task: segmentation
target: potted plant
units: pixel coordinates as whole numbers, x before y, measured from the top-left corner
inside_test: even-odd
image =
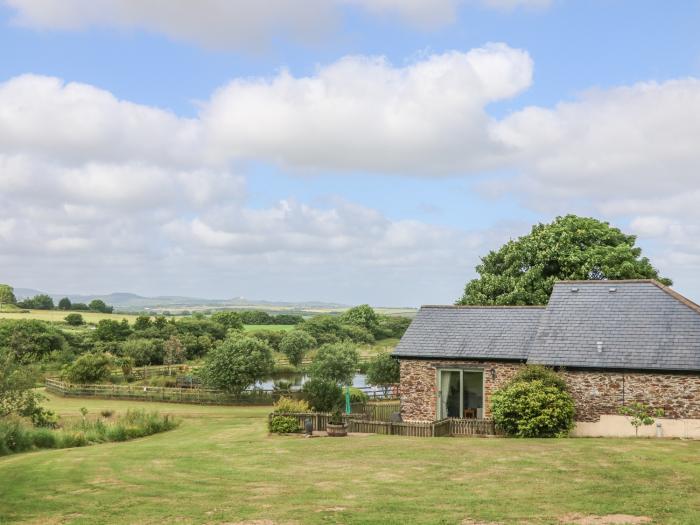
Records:
[[[335,410],[330,417],[326,426],[327,435],[330,437],[343,437],[347,436],[348,425],[344,420],[339,408]]]

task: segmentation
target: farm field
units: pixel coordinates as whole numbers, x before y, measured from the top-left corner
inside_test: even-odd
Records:
[[[137,316],[135,315],[116,313],[110,314],[95,312],[87,312],[79,311],[73,312],[58,310],[30,310],[27,313],[0,311],[0,318],[11,319],[31,319],[55,322],[63,322],[66,316],[70,313],[80,313],[87,323],[96,323],[103,319],[111,319],[119,321],[126,319],[132,324]]]
[[[135,441],[73,449],[34,452],[0,458],[0,523],[238,523],[257,524],[308,523],[389,524],[393,523],[512,524],[606,523],[591,517],[621,514],[647,517],[660,524],[691,524],[700,522],[700,442],[604,439],[521,440],[509,439],[409,438],[369,435],[341,439],[268,436],[265,426],[268,407],[211,407],[49,397],[48,406],[64,415],[77,415],[83,406],[93,413],[107,407],[122,412],[131,406],[175,414],[183,420],[179,429]]]

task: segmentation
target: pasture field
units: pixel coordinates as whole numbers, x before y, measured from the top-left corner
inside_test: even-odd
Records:
[[[261,330],[271,330],[288,331],[293,329],[297,325],[275,325],[272,324],[268,325],[244,325],[244,330],[248,331]]]
[[[86,323],[96,323],[103,319],[111,319],[119,321],[126,319],[132,324],[137,316],[128,314],[117,313],[109,314],[94,312],[71,311],[53,310],[29,310],[28,313],[20,313],[16,312],[0,311],[0,318],[13,319],[33,319],[54,322],[63,322],[66,316],[70,313],[80,313]]]
[[[127,443],[113,443],[81,448],[32,452],[0,458],[0,523],[64,524],[148,524],[171,523],[311,524],[334,523],[361,524],[506,524],[621,523],[625,521],[593,521],[595,516],[619,514],[649,518],[659,524],[700,524],[700,442],[674,440],[596,439],[409,438],[393,436],[365,435],[342,438],[313,438],[268,435],[265,426],[268,407],[212,407],[50,397],[48,405],[62,414],[77,416],[82,405],[94,414],[105,407],[120,411],[135,407],[175,414],[183,420],[178,429]]]

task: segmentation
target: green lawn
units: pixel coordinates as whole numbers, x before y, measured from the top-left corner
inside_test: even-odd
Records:
[[[502,523],[556,524],[573,522],[573,516],[624,514],[649,517],[659,524],[700,524],[700,442],[617,439],[513,440],[508,439],[412,438],[385,436],[354,436],[346,439],[267,436],[265,428],[266,408],[215,407],[51,398],[50,407],[64,414],[75,416],[82,405],[93,413],[104,407],[120,411],[133,406],[178,414],[183,419],[179,429],[135,441],[73,449],[35,452],[0,458],[0,523],[17,522],[41,524],[156,523],[338,523],[367,524]]]

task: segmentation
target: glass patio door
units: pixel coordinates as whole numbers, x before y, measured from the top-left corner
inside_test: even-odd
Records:
[[[454,418],[483,418],[483,371],[461,370],[440,370],[439,375],[439,396],[438,419],[449,417]]]

